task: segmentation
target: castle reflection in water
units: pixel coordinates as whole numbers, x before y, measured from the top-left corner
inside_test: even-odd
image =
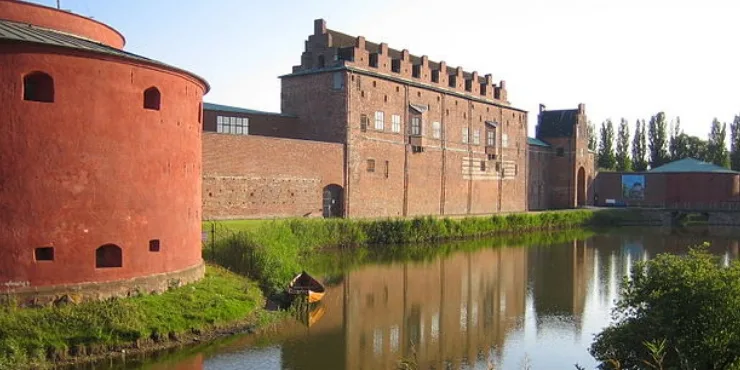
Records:
[[[490,363],[495,368],[521,368],[521,357],[529,356],[533,368],[570,367],[577,362],[587,367],[595,365],[586,350],[596,332],[608,324],[609,311],[618,295],[619,285],[623,277],[637,261],[649,259],[662,252],[685,253],[687,245],[700,243],[708,237],[654,233],[603,235],[556,245],[494,248],[455,253],[426,262],[403,262],[366,265],[344,274],[340,282],[330,287],[323,303],[323,316],[310,327],[292,320],[262,337],[248,336],[208,355],[204,362],[206,369],[249,368],[252,364],[261,368],[307,369],[396,369],[400,359],[415,359],[419,369],[487,368]],[[727,263],[738,256],[738,241],[714,237],[711,250]],[[255,350],[252,345],[265,341],[279,345]]]

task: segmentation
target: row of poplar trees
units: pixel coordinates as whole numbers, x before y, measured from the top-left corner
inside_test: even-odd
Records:
[[[680,126],[680,118],[676,118],[669,126],[663,111],[650,118],[649,122],[637,119],[634,129],[634,134],[630,136],[630,130],[627,120],[622,118],[615,136],[614,124],[609,118],[602,123],[598,137],[594,125],[589,122],[589,148],[597,152],[597,165],[602,170],[631,171],[644,171],[677,160],[690,157],[735,170],[740,172],[740,115],[735,116],[730,126],[730,151],[727,147],[727,125],[715,118],[711,124],[710,132],[706,140],[684,133]]]

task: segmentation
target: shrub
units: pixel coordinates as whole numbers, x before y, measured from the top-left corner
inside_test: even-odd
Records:
[[[622,296],[614,310],[615,323],[598,334],[590,349],[591,354],[606,368],[609,363],[617,363],[626,369],[641,369],[652,358],[654,343],[664,343],[665,349],[662,364],[664,368],[724,369],[740,367],[740,264],[735,262],[728,267],[721,266],[716,258],[708,253],[705,247],[691,249],[687,256],[663,254],[650,261],[639,263],[631,270],[630,278],[623,283]]]

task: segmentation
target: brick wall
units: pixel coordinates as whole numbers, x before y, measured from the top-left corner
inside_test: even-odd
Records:
[[[660,206],[674,204],[709,204],[723,202],[740,202],[739,176],[735,174],[707,173],[642,173],[645,177],[645,188],[643,200],[625,198],[622,192],[622,175],[632,175],[638,173],[602,172],[596,177],[595,190],[599,197],[598,205],[605,205],[607,199],[613,199],[618,202],[633,206]]]
[[[343,145],[339,144],[252,136],[203,133],[203,219],[216,219],[303,216],[309,215],[316,216],[322,214],[322,189],[329,184],[343,185]]]
[[[549,208],[550,203],[549,175],[550,176],[549,170],[553,155],[552,148],[536,145],[529,145],[529,164],[528,195],[529,201],[528,206],[530,210],[541,210]]]
[[[445,214],[450,215],[490,213],[526,210],[526,112],[491,104],[485,104],[466,98],[416,86],[380,75],[349,71],[348,164],[349,175],[348,194],[349,216],[358,217]],[[498,157],[490,161],[486,153],[486,121],[498,123],[496,145]],[[413,117],[421,118],[421,138],[411,135],[410,125]],[[382,112],[383,124],[376,126],[376,112]],[[368,171],[368,161],[375,161],[375,172]],[[435,136],[434,122],[439,122],[440,134]],[[393,125],[394,116],[398,117],[400,124],[396,130]],[[463,142],[463,129],[468,130],[467,142]],[[496,168],[507,172],[502,178]],[[389,168],[387,177],[385,171],[386,160]],[[423,151],[415,150],[413,146],[421,146]],[[362,128],[363,116],[367,125]],[[424,107],[420,113],[416,107]],[[504,133],[508,140],[502,140]]]

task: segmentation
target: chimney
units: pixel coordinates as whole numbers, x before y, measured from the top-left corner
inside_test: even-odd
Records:
[[[424,55],[421,58],[421,64],[424,69],[428,68],[428,56]]]
[[[380,46],[379,54],[387,56],[388,54],[388,47],[387,43],[381,43]]]
[[[317,35],[321,35],[326,33],[326,21],[323,19],[316,19],[314,22],[314,34]]]
[[[365,50],[365,37],[363,36],[359,36],[356,38],[355,47],[362,50]]]
[[[447,71],[447,65],[445,61],[440,61],[439,63],[440,75],[446,75]]]
[[[478,82],[478,73],[477,71],[473,71],[472,74],[472,79],[474,84],[477,84]]]
[[[585,114],[585,104],[581,103],[578,106],[578,113],[581,114]]]
[[[487,74],[485,75],[486,85],[493,85],[492,76],[492,74]]]
[[[545,111],[546,110],[546,106],[543,104],[539,104],[539,112],[541,113]]]
[[[499,85],[501,89],[506,89],[506,81],[502,80],[501,80]]]

